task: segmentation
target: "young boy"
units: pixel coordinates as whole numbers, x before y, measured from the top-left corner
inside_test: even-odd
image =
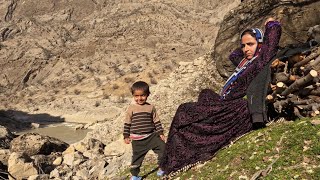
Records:
[[[139,174],[141,165],[144,158],[148,151],[152,149],[158,156],[158,162],[159,164],[163,154],[165,143],[165,137],[163,134],[163,129],[160,121],[159,120],[154,106],[146,102],[148,97],[150,93],[148,84],[142,81],[138,81],[133,84],[131,88],[131,92],[133,96],[135,103],[130,105],[127,111],[124,126],[124,140],[126,144],[132,143],[133,154],[132,159],[131,167],[130,171],[132,175],[131,180],[139,180],[142,178],[137,174]],[[164,172],[160,169],[157,173],[158,176],[162,176]]]

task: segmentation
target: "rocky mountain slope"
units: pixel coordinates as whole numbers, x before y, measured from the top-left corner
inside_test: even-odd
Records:
[[[1,109],[13,109],[32,114],[46,113],[66,121],[87,122],[100,121],[106,119],[113,119],[120,114],[126,97],[130,95],[128,89],[135,80],[145,80],[153,86],[166,77],[177,68],[180,61],[190,61],[203,55],[210,50],[213,45],[220,23],[225,13],[237,5],[238,1],[230,0],[222,2],[218,1],[173,1],[169,0],[139,1],[124,0],[126,1],[86,0],[69,1],[63,0],[55,1],[51,0],[33,1],[5,0],[0,3],[0,57],[1,61],[0,88]],[[29,119],[32,117],[22,117],[17,115],[16,118]]]
[[[128,1],[115,2],[98,0],[94,1],[85,0],[77,1],[30,1],[8,0],[0,3],[1,15],[0,33],[1,37],[0,46],[1,72],[0,77],[1,99],[1,108],[5,111],[14,110],[13,118],[23,120],[31,120],[34,114],[44,114],[58,121],[94,122],[102,121],[94,125],[95,129],[82,141],[72,145],[59,157],[60,161],[52,172],[53,177],[71,176],[77,172],[86,173],[90,171],[86,167],[98,168],[101,176],[115,177],[120,167],[130,163],[130,145],[124,145],[121,135],[123,112],[131,100],[128,89],[132,82],[143,79],[151,84],[150,102],[157,106],[162,121],[167,131],[175,111],[179,104],[189,101],[195,101],[200,90],[206,88],[219,89],[223,83],[223,76],[227,76],[231,67],[225,57],[236,42],[240,31],[251,26],[261,26],[266,17],[271,16],[281,20],[285,31],[281,43],[304,41],[307,37],[308,28],[320,23],[317,14],[319,10],[319,0],[293,1],[276,0],[260,1],[247,0],[243,1],[182,1],[157,0],[151,1]],[[91,166],[78,166],[80,162],[85,162]],[[69,159],[65,163],[60,158]],[[152,153],[147,159],[153,159]],[[300,26],[294,24],[301,21]],[[80,169],[70,168],[71,165]],[[211,49],[215,41],[216,46]]]
[[[283,25],[283,35],[281,41],[281,46],[292,44],[297,44],[305,41],[309,38],[315,38],[315,35],[311,37],[311,32],[308,33],[309,28],[314,26],[320,24],[319,19],[310,14],[319,13],[319,5],[320,1],[310,1],[306,2],[290,1],[292,3],[281,1],[272,1],[264,3],[255,1],[245,1],[226,15],[221,25],[216,41],[215,48],[207,54],[196,59],[192,62],[183,62],[179,63],[179,67],[173,72],[166,79],[162,80],[156,85],[152,87],[152,93],[150,99],[158,108],[161,116],[162,121],[166,129],[168,130],[173,116],[179,104],[190,101],[195,101],[200,90],[206,88],[210,88],[218,91],[224,81],[222,77],[226,74],[231,73],[226,70],[232,68],[226,57],[220,58],[218,57],[226,56],[231,49],[230,47],[235,47],[237,39],[240,31],[248,27],[257,26],[262,28],[266,17],[272,16],[281,21]],[[106,147],[113,149],[112,153],[120,155],[118,159],[113,159],[110,163],[113,171],[119,164],[130,163],[130,158],[128,159],[131,150],[123,144],[121,135],[121,123],[112,131],[105,131],[110,127],[110,123],[106,122],[99,125],[93,132],[89,133],[84,142],[89,138],[98,139],[104,143],[110,145]],[[254,12],[258,15],[261,11],[265,12],[264,16],[260,15],[252,22],[250,12]],[[298,10],[305,12],[304,14],[299,14],[299,19],[295,16]],[[123,120],[123,114],[119,116],[118,121]],[[240,21],[242,29],[238,30]],[[291,25],[299,21],[299,25]],[[292,19],[286,18],[291,16],[296,17]],[[118,133],[115,129],[120,129]],[[109,135],[114,133],[114,137]],[[237,18],[243,18],[243,21]],[[283,12],[286,12],[285,17]],[[227,39],[228,35],[230,39]]]

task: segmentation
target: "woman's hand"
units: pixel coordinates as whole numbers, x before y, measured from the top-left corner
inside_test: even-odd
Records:
[[[269,22],[271,21],[275,21],[275,19],[271,17],[270,17],[265,21],[264,25],[265,25]]]

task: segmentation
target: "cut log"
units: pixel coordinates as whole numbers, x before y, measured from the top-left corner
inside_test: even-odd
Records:
[[[310,95],[320,96],[320,89],[314,89],[316,90],[312,90],[310,93]]]
[[[276,90],[276,85],[275,85],[271,83],[270,86],[270,87],[272,91]]]
[[[286,88],[287,90],[287,86],[282,82],[279,82],[276,84],[276,88],[273,93],[274,94],[281,94]]]
[[[273,71],[274,72],[282,72],[286,64],[286,63],[283,62],[278,59],[276,59],[276,60],[272,62],[271,67],[271,68]]]
[[[292,82],[293,82],[297,79],[296,76],[292,75],[289,76],[289,81]]]
[[[312,99],[314,102],[319,103],[320,103],[320,96],[313,95],[309,95],[308,98]]]
[[[276,98],[270,94],[268,96],[267,94],[266,101],[270,103],[276,102],[275,101]]]
[[[277,82],[275,83],[280,82],[285,82],[289,81],[290,75],[284,72],[280,72],[278,73],[274,73],[274,82]]]
[[[291,100],[291,102],[295,105],[308,105],[314,103],[314,101],[310,99],[305,99],[303,100],[298,100],[294,101],[296,100]]]
[[[288,69],[288,61],[286,61],[285,64],[283,71],[283,72],[287,73]]]
[[[320,56],[318,56],[315,60],[309,63],[307,67],[306,65],[306,68],[310,68],[318,65],[319,63],[320,65]]]
[[[300,89],[299,90],[298,94],[303,97],[308,96],[310,95],[311,91],[315,89],[315,87],[311,85]]]
[[[271,65],[271,68],[276,69],[280,67],[282,67],[286,64],[278,59],[277,59],[273,61]]]
[[[293,83],[297,78],[293,75],[288,74],[284,72],[280,72],[278,73],[274,73],[273,79],[272,83],[276,83],[281,82],[286,83],[284,84],[289,85]]]
[[[309,113],[311,117],[316,117],[318,114],[312,111],[310,112]]]
[[[284,99],[286,100],[277,101],[273,104],[275,109],[279,112],[281,112],[283,108],[287,106],[291,103],[290,99]]]
[[[297,80],[293,83],[285,90],[281,93],[282,96],[286,96],[291,93],[299,89],[299,88],[303,88],[305,84],[306,85],[309,82],[313,80],[314,78],[318,76],[318,75],[317,71],[313,70],[311,70],[307,75],[302,78]]]
[[[304,118],[304,116],[302,116],[298,108],[296,107],[294,107],[294,112],[295,116],[296,116],[300,119]]]
[[[298,105],[297,107],[304,110],[308,111],[312,110],[310,111],[317,112],[318,113],[320,106],[320,104],[318,103],[311,103],[313,104],[303,105]]]
[[[268,94],[265,99],[269,103],[273,105],[275,111],[282,117],[288,116],[288,118],[293,115],[299,118],[318,116],[320,116],[320,77],[318,74],[320,71],[315,70],[319,70],[320,60],[320,46],[306,52],[295,55],[286,59],[277,59],[271,63],[271,78],[272,78],[268,92]]]
[[[302,61],[304,59],[304,55],[300,54],[296,54],[296,55],[289,57],[288,61],[291,67],[293,64],[295,64]]]
[[[295,63],[293,67],[300,67],[308,63],[315,58],[317,58],[320,54],[320,50],[319,48],[314,52],[310,54],[310,55],[306,57],[302,60],[301,61],[297,61],[297,63]]]
[[[269,102],[273,102],[277,99],[277,95],[278,96],[288,87],[284,84],[285,83],[279,82],[275,85],[273,85],[271,84],[272,93],[268,95],[267,94],[266,100]]]

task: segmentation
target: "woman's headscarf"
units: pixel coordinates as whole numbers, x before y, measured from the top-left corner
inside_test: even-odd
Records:
[[[261,46],[263,42],[264,36],[264,34],[262,30],[258,28],[250,28],[252,29],[247,29],[240,34],[240,44],[241,42],[242,36],[247,33],[251,35],[255,35],[254,36],[258,43],[257,48],[254,55],[255,57],[260,50]]]

